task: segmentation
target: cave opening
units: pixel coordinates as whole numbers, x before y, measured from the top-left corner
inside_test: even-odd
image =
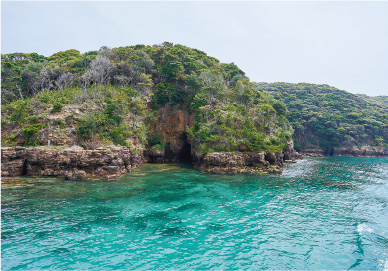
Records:
[[[27,167],[27,159],[25,159],[22,166],[22,172],[21,176],[27,176],[27,170],[28,172]]]
[[[191,145],[188,141],[187,133],[182,133],[181,136],[181,138],[183,142],[183,146],[179,153],[178,157],[179,163],[192,163],[193,161],[193,159],[191,153]]]
[[[326,147],[324,150],[324,155],[326,155],[333,156],[334,154],[334,147]]]

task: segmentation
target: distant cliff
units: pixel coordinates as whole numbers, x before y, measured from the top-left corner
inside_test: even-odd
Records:
[[[294,134],[295,145],[297,150],[303,153],[310,154],[314,153],[318,154],[352,156],[363,156],[388,157],[388,113],[387,96],[370,97],[365,95],[356,95],[325,85],[308,84],[304,83],[297,84],[285,83],[257,83],[257,87],[262,90],[267,91],[277,100],[286,104],[288,111],[287,117],[295,131]]]

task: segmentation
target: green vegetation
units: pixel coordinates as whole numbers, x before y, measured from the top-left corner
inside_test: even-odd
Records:
[[[330,154],[335,148],[367,145],[388,149],[388,101],[386,96],[371,97],[351,94],[326,85],[278,83],[252,83],[234,63],[223,63],[199,50],[166,42],[159,45],[148,46],[142,45],[113,48],[102,47],[97,51],[91,51],[83,54],[73,49],[56,53],[48,57],[35,54],[14,53],[2,55],[2,145],[45,145],[50,136],[64,137],[74,143],[88,147],[112,144],[142,148],[147,147],[162,151],[166,146],[163,136],[149,129],[157,120],[156,113],[163,108],[180,109],[194,115],[194,125],[186,129],[195,152],[202,153],[221,151],[279,151],[284,148],[286,140],[294,136],[296,149],[321,149]]]
[[[332,153],[335,148],[368,145],[374,147],[382,147],[388,150],[388,108],[386,96],[374,97],[369,97],[365,95],[356,95],[325,85],[318,85],[302,83],[298,84],[284,83],[257,83],[256,86],[261,89],[267,91],[276,99],[286,104],[289,112],[287,117],[295,131],[294,135],[295,145],[297,149],[322,149],[328,154]]]
[[[3,115],[2,119],[3,141],[5,145],[19,144],[30,145],[46,145],[48,137],[66,138],[68,142],[92,148],[104,144],[144,147],[163,150],[167,144],[161,135],[149,130],[150,125],[157,120],[154,113],[163,108],[178,108],[195,115],[195,125],[187,130],[194,150],[200,153],[216,151],[280,151],[285,145],[285,140],[292,136],[292,130],[285,116],[287,108],[256,87],[234,63],[225,64],[201,51],[184,46],[166,42],[162,44],[150,46],[141,45],[113,48],[103,47],[99,50],[82,54],[74,49],[56,53],[52,56],[46,57],[35,54],[12,54],[2,55],[2,94]]]
[[[167,144],[162,135],[150,130],[151,124],[158,122],[157,112],[163,108],[180,109],[194,115],[194,125],[186,129],[195,152],[202,153],[221,151],[279,151],[284,148],[286,140],[294,136],[296,149],[321,149],[330,154],[335,148],[367,145],[388,149],[388,101],[386,96],[371,97],[351,94],[326,85],[278,83],[252,83],[234,63],[223,63],[199,50],[166,42],[159,45],[148,46],[142,45],[113,48],[102,47],[97,51],[91,51],[83,54],[73,49],[56,53],[48,57],[35,54],[14,53],[2,55],[2,145],[23,145],[27,146],[46,145],[50,136],[63,137],[76,144],[88,147],[110,144],[163,150]]]
[[[188,128],[189,135],[197,148],[196,151],[203,153],[226,151],[280,151],[286,146],[286,139],[291,138],[292,134],[292,129],[289,124],[284,115],[278,115],[276,111],[270,103],[263,97],[251,104],[227,103],[221,102],[213,106],[207,105],[198,108],[198,112],[195,117],[195,124],[192,128]],[[255,92],[260,96],[260,92]]]
[[[163,136],[162,135],[158,133],[155,133],[151,135],[148,140],[148,144],[147,144],[150,149],[153,149],[159,151],[164,150],[167,144],[168,143],[163,140]]]
[[[24,136],[23,145],[28,146],[45,145],[47,136],[52,133],[58,132],[62,129],[70,128],[69,132],[77,136],[77,142],[81,145],[116,144],[126,146],[132,146],[132,140],[136,140],[143,144],[146,140],[146,128],[143,120],[145,116],[145,100],[140,98],[137,93],[132,87],[96,86],[85,90],[75,87],[66,89],[62,91],[57,90],[45,91],[23,100],[19,100],[3,106],[2,115],[2,132],[23,131],[14,137],[7,134],[3,138],[3,145],[15,145],[15,139],[19,136]],[[64,119],[53,118],[52,114],[60,112],[65,106],[68,111]],[[75,110],[82,110],[79,115],[68,115]]]
[[[42,128],[42,124],[40,123],[36,123],[38,124],[34,124],[26,125],[23,130],[25,138],[26,138],[26,144],[27,146],[31,145],[33,146],[37,145],[37,138]]]
[[[367,99],[375,103],[380,104],[387,105],[388,107],[388,96],[369,96],[361,94],[358,94],[356,95],[364,99]]]

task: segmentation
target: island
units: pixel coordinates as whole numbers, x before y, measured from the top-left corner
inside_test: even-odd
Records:
[[[278,83],[255,83],[234,63],[223,63],[202,51],[181,45],[165,42],[158,45],[138,45],[115,48],[102,48],[82,54],[75,49],[59,52],[47,57],[33,53],[2,54],[2,116],[1,121],[2,161],[1,176],[18,176],[61,177],[72,179],[116,178],[139,167],[144,163],[193,163],[196,168],[204,172],[225,174],[236,173],[260,174],[282,172],[283,164],[303,158],[300,153],[313,156],[330,155],[377,156],[386,157],[388,153],[388,106],[384,97],[371,97],[353,94],[325,85]]]

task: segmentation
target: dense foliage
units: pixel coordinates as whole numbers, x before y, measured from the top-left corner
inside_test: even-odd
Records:
[[[284,115],[286,110],[284,104],[275,101],[254,87],[254,84],[245,79],[243,84],[240,80],[236,85],[229,93],[221,95],[220,100],[210,101],[207,100],[209,96],[203,93],[195,96],[195,102],[191,105],[195,108],[199,105],[195,119],[195,125],[190,129],[188,129],[190,136],[197,147],[196,151],[203,153],[218,151],[280,151],[286,146],[286,139],[291,138],[292,134],[292,129],[289,124]]]
[[[378,104],[380,103],[385,105],[388,106],[388,96],[369,96],[362,94],[360,94],[356,95],[364,99],[373,100],[371,101]]]
[[[292,129],[285,118],[286,108],[281,102],[274,100],[256,87],[234,63],[225,64],[201,51],[184,46],[166,42],[162,44],[150,46],[141,45],[113,48],[103,47],[99,50],[82,54],[74,49],[56,53],[50,57],[21,53],[2,55],[2,85],[3,123],[2,127],[4,134],[3,145],[21,144],[20,136],[24,136],[23,145],[43,145],[42,134],[59,133],[58,129],[72,128],[65,131],[77,135],[76,143],[85,145],[102,142],[124,145],[130,145],[135,142],[145,145],[163,147],[165,142],[148,129],[146,124],[155,121],[154,116],[160,108],[177,106],[195,115],[195,125],[187,130],[195,151],[203,153],[214,151],[265,151],[269,150],[278,151],[284,147],[286,139],[291,137]],[[80,115],[70,113],[79,109]],[[73,121],[63,121],[64,117]]]
[[[294,136],[296,147],[299,149],[322,149],[328,154],[332,153],[335,148],[368,145],[374,147],[379,147],[388,148],[388,106],[385,102],[387,101],[385,96],[375,97],[370,97],[363,95],[356,95],[325,85],[320,85],[301,83],[297,84],[285,83],[256,83],[257,87],[271,93],[275,99],[284,102],[287,106],[289,113],[287,117],[295,131]]]
[[[19,143],[26,146],[45,145],[50,133],[69,133],[68,137],[75,137],[75,143],[91,147],[87,144],[96,145],[105,143],[132,146],[133,138],[144,143],[146,139],[146,128],[143,121],[146,115],[144,99],[140,98],[135,89],[126,87],[100,86],[90,88],[86,90],[74,87],[60,91],[56,90],[44,91],[24,100],[19,100],[3,106],[2,113],[2,128],[3,134],[2,145],[15,145]]]

